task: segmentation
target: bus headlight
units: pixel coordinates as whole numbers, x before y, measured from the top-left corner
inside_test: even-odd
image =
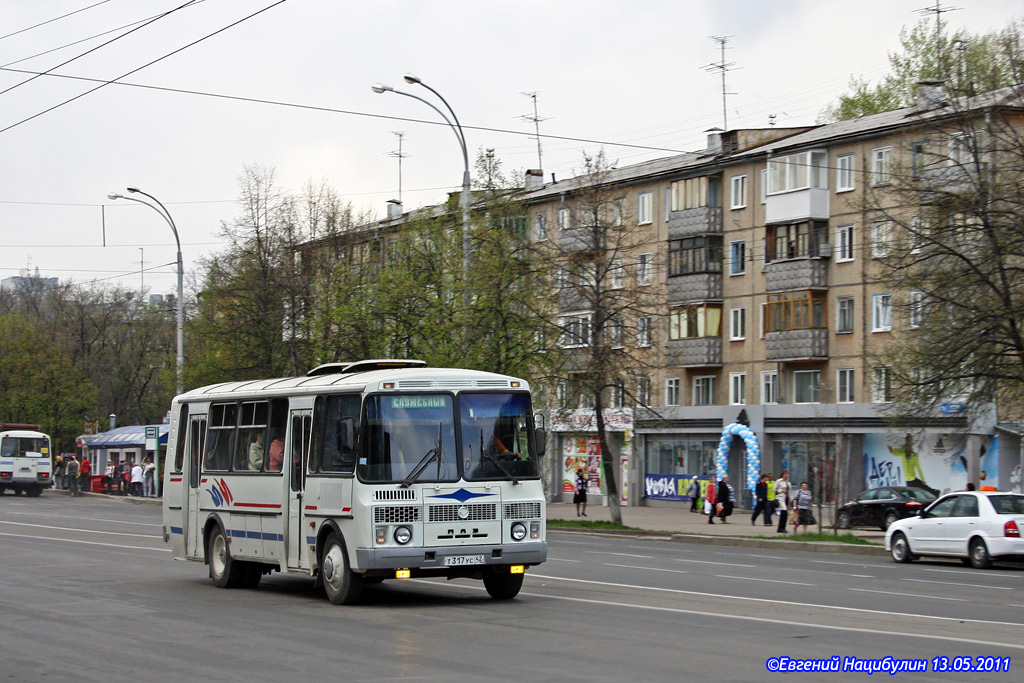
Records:
[[[410,528],[406,526],[399,526],[394,530],[393,537],[394,541],[400,545],[404,545],[409,543],[412,537],[412,532]]]
[[[521,522],[517,522],[512,525],[510,530],[512,538],[516,541],[522,541],[526,537],[527,533],[527,529],[525,525]]]

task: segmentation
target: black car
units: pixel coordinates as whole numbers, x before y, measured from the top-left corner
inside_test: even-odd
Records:
[[[877,526],[884,532],[894,521],[919,514],[922,509],[937,497],[933,492],[923,489],[904,486],[886,486],[866,490],[854,499],[844,504],[838,509],[836,518],[839,527],[844,529],[856,526]]]

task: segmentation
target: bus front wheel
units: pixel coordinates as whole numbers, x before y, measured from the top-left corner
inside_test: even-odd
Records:
[[[509,600],[515,598],[519,593],[523,583],[524,574],[511,574],[506,567],[503,571],[494,570],[486,571],[483,575],[483,583],[489,595],[496,600]]]
[[[333,532],[326,537],[320,564],[320,570],[326,595],[333,604],[340,605],[347,605],[356,603],[361,596],[363,581],[361,576],[350,570],[344,547]]]
[[[207,553],[210,577],[216,587],[225,588],[232,588],[238,586],[248,572],[245,563],[234,561],[231,556],[226,536],[218,524],[212,528],[208,538]]]

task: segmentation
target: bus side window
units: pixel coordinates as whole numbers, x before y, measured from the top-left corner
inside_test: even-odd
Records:
[[[212,405],[210,410],[209,429],[204,460],[204,470],[221,471],[227,471],[231,465],[232,446],[235,429],[237,405],[233,403]]]
[[[288,400],[281,398],[271,400],[270,407],[269,434],[267,445],[267,458],[266,471],[280,472],[283,467],[285,435],[287,420]]]
[[[183,403],[180,407],[178,421],[178,431],[176,437],[175,454],[173,470],[176,474],[182,471],[184,460],[184,454],[186,442],[186,435],[188,423],[188,405]]]
[[[318,397],[314,413],[314,432],[317,437],[314,441],[314,449],[312,455],[323,472],[353,473],[359,441],[346,449],[343,437],[344,431],[342,420],[347,417],[358,421],[360,404],[360,397],[356,395],[339,395],[326,397]]]

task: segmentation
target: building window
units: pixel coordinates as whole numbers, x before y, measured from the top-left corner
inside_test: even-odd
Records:
[[[891,373],[889,367],[878,367],[872,369],[872,402],[877,403],[888,403],[892,401]]]
[[[567,407],[567,383],[563,380],[558,380],[556,387],[556,400],[558,407],[563,408]]]
[[[958,132],[949,136],[949,166],[973,167],[975,157],[980,158],[978,142],[980,137],[979,133],[971,132]]]
[[[761,179],[760,198],[761,204],[765,204],[766,202],[768,191],[768,172],[767,168],[761,170]]]
[[[668,265],[668,273],[669,277],[696,273],[720,273],[722,266],[722,238],[718,236],[708,236],[673,240],[669,240]]]
[[[651,381],[649,377],[643,376],[638,376],[636,384],[636,398],[638,405],[645,406],[650,406],[650,399]]]
[[[837,372],[837,403],[851,403],[855,402],[854,385],[854,378],[855,376],[853,368],[840,368]]]
[[[747,175],[739,175],[731,177],[731,209],[741,209],[746,207],[747,201],[746,193],[747,183]]]
[[[766,233],[766,258],[769,263],[778,260],[796,258],[816,257],[820,255],[819,244],[827,242],[827,223],[820,221],[806,221],[800,223],[768,226]]]
[[[611,348],[616,349],[623,348],[623,341],[624,323],[621,318],[613,318],[608,321],[607,327],[608,341]]]
[[[841,297],[837,299],[837,333],[852,333],[854,330],[854,299],[851,297]]]
[[[561,231],[567,230],[571,228],[571,213],[569,207],[560,207],[557,212],[557,222],[558,230]]]
[[[779,380],[777,371],[761,371],[761,404],[778,404],[778,384]]]
[[[537,213],[535,216],[535,240],[539,242],[547,239],[546,225],[547,215],[543,213]]]
[[[909,294],[908,321],[909,328],[918,329],[921,325],[923,314],[924,293],[920,290],[912,290]]]
[[[891,147],[873,149],[872,154],[872,185],[876,186],[891,183]]]
[[[811,188],[827,189],[827,154],[823,151],[811,151],[775,158],[768,160],[769,195]]]
[[[881,219],[873,221],[872,228],[872,243],[871,254],[873,258],[883,258],[889,256],[891,247],[892,233],[892,222],[886,219]]]
[[[730,397],[729,402],[733,405],[746,405],[746,373],[730,373]]]
[[[825,328],[827,319],[826,292],[820,291],[803,290],[778,294],[769,294],[765,312],[765,332],[771,332],[819,328]]]
[[[719,186],[720,182],[718,177],[705,177],[692,178],[671,183],[669,193],[672,211],[677,211],[705,207],[720,207],[719,196]]]
[[[666,378],[665,393],[665,406],[679,406],[680,388],[680,378],[676,377]]]
[[[910,217],[909,226],[909,245],[910,253],[915,254],[919,253],[925,241],[925,235],[921,221],[919,216],[915,215]]]
[[[882,332],[891,331],[892,327],[892,298],[890,293],[882,293],[872,295],[872,332]]]
[[[732,307],[730,313],[730,340],[742,340],[746,338],[746,307]]]
[[[703,305],[681,307],[671,309],[669,313],[669,339],[674,340],[707,337],[721,337],[721,305]]]
[[[637,319],[637,343],[638,347],[650,347],[652,342],[651,337],[651,316],[642,316]]]
[[[620,198],[615,200],[611,204],[611,214],[610,221],[612,227],[619,228],[624,227],[626,218],[625,200]]]
[[[577,314],[560,317],[559,322],[562,332],[560,344],[563,348],[585,347],[591,345],[591,315],[588,313],[584,314]]]
[[[653,223],[653,192],[644,192],[639,194],[638,199],[638,224],[642,225]]]
[[[556,274],[556,285],[559,292],[563,291],[570,284],[569,279],[569,273],[567,269],[563,267],[558,267]]]
[[[921,179],[929,161],[928,157],[929,151],[929,141],[925,140],[911,142],[910,155],[911,153],[911,177],[915,180]]]
[[[801,403],[805,404],[820,403],[820,393],[821,389],[820,374],[820,370],[802,370],[793,372],[794,390],[794,403]]]
[[[615,381],[612,386],[610,400],[612,408],[620,408],[624,407],[625,401],[625,385],[620,381]]]
[[[645,286],[652,284],[651,259],[651,254],[648,253],[638,255],[637,270],[637,277],[638,285]]]
[[[745,274],[746,256],[745,241],[734,241],[730,243],[730,275],[740,275]]]
[[[853,229],[852,225],[841,226],[836,228],[836,262],[849,262],[854,260]]]
[[[715,401],[715,376],[699,376],[694,378],[693,383],[693,406],[707,406],[714,405]]]
[[[836,162],[836,192],[841,192],[850,191],[855,189],[854,169],[854,160],[855,158],[853,154],[837,155]]]
[[[610,265],[609,272],[609,278],[610,288],[614,290],[621,289],[624,287],[624,269],[623,260],[620,258],[613,258]]]

